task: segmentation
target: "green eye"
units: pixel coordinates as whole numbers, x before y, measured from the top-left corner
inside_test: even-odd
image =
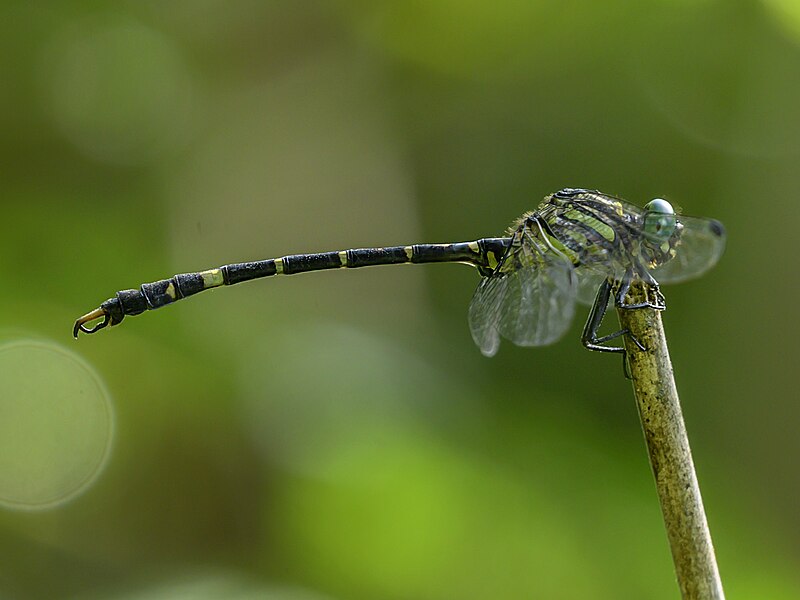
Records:
[[[676,227],[676,220],[674,210],[670,203],[663,199],[658,198],[648,202],[645,206],[645,210],[643,231],[648,237],[658,240],[664,240],[669,239]]]

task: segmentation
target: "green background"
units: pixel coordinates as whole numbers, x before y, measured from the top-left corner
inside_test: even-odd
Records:
[[[84,360],[106,384],[117,417],[113,449],[105,470],[81,496],[45,511],[0,510],[0,598],[188,598],[363,599],[674,598],[679,594],[631,391],[616,357],[585,351],[578,341],[583,313],[560,343],[543,349],[503,344],[496,358],[484,359],[471,341],[465,314],[478,274],[458,264],[382,268],[271,279],[209,293],[80,340],[70,339],[72,322],[120,288],[230,262],[352,247],[469,240],[500,234],[513,219],[562,186],[598,188],[640,205],[660,195],[690,214],[719,218],[728,229],[728,248],[719,266],[701,280],[664,289],[670,307],[663,317],[725,590],[730,598],[800,598],[798,338],[798,264],[800,132],[800,3],[793,0],[548,2],[455,0],[274,2],[205,0],[175,2],[3,3],[0,9],[0,342],[35,339],[60,346]],[[32,377],[49,380],[45,365],[31,364]],[[0,407],[27,399],[5,396]]]

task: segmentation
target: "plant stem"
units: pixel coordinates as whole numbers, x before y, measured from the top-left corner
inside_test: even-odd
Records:
[[[671,549],[679,586],[684,600],[725,599],[683,419],[660,314],[658,310],[644,309],[617,310],[622,327],[629,330],[645,347],[646,351],[640,351],[626,335],[625,342],[635,396]],[[647,292],[641,285],[631,289],[628,298],[635,302],[644,300]]]

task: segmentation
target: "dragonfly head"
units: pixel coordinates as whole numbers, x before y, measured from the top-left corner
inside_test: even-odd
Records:
[[[668,201],[657,197],[646,204],[642,224],[643,242],[642,249],[651,269],[667,262],[674,257],[676,248],[679,242],[682,227],[672,206]]]

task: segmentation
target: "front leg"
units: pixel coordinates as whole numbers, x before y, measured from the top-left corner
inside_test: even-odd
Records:
[[[651,308],[655,310],[666,310],[666,305],[665,298],[661,292],[657,281],[645,270],[641,273],[639,273],[639,277],[646,287],[647,293],[647,301],[632,304],[625,301],[633,280],[633,269],[629,269],[624,275],[617,285],[615,296],[615,303],[617,308],[628,309]],[[654,297],[654,300],[650,300],[651,293]]]
[[[602,344],[627,334],[640,350],[645,351],[644,346],[632,335],[628,329],[622,329],[606,336],[598,337],[598,332],[607,309],[613,285],[607,278],[601,285],[598,291],[582,334],[581,341],[586,348],[594,351],[620,353],[626,353],[624,347],[606,346]]]

